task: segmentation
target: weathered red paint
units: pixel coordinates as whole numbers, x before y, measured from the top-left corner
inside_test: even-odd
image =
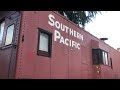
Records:
[[[55,78],[64,79],[94,79],[98,78],[99,79],[110,78],[114,79],[116,78],[120,78],[120,70],[119,72],[120,64],[119,66],[120,60],[119,62],[120,57],[120,53],[116,50],[111,47],[101,40],[100,40],[92,35],[88,32],[79,27],[61,15],[55,12],[49,11],[22,11],[21,14],[20,31],[19,36],[18,51],[17,53],[15,77],[16,79],[21,78],[40,79],[57,79]],[[81,44],[80,50],[64,45],[54,41],[54,30],[57,28],[49,26],[48,23],[48,16],[49,14],[53,14],[55,16],[56,20],[72,28],[83,35],[83,40]],[[52,38],[52,53],[50,58],[48,57],[38,56],[37,53],[38,36],[38,32],[37,28],[42,28],[49,31],[53,33]],[[92,62],[92,48],[100,48],[108,52],[109,53],[108,58],[112,57],[113,66],[112,70],[110,66],[100,65],[93,65]],[[66,33],[59,30],[63,37],[64,37],[68,38],[77,42],[80,42],[79,39],[73,37]],[[22,42],[22,37],[24,34],[24,42]]]
[[[3,40],[1,45],[0,46],[0,78],[3,79],[10,78],[14,78],[15,76],[13,75],[15,75],[16,57],[17,53],[16,55],[17,50],[18,40],[19,33],[20,17],[20,13],[15,11],[7,11],[9,12],[5,11],[1,11],[0,14],[0,21],[2,18],[5,22],[5,27],[4,31],[5,31],[3,34],[3,38],[2,38]],[[7,33],[7,28],[11,25],[14,24],[15,27],[13,28],[15,28],[13,33],[13,37],[14,39],[12,40],[12,44],[8,46],[6,46],[4,45],[6,37],[5,37]]]

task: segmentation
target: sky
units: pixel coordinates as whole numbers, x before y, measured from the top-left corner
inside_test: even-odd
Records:
[[[108,38],[108,40],[104,41],[111,46],[116,49],[119,48],[120,48],[120,11],[103,11],[105,12],[101,12],[101,14],[97,14],[95,19],[93,19],[93,21],[87,24],[86,25],[85,30],[89,32],[93,35],[99,38]]]

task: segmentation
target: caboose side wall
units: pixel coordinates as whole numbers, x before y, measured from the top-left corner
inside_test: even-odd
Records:
[[[42,27],[45,25],[41,25],[40,22],[41,21],[39,17],[42,15],[40,12],[40,16],[35,12],[33,11],[29,12],[31,11],[23,11],[22,13],[21,30],[20,42],[18,43],[20,44],[19,47],[17,67],[16,74],[16,78],[50,78],[50,58],[41,57],[41,59],[38,55],[37,57],[37,52],[38,36],[38,31],[37,29],[39,26]],[[22,37],[24,34],[24,40],[25,41],[21,42],[22,41]],[[44,21],[43,19],[42,21]]]
[[[20,17],[21,16],[19,11],[0,11],[0,79],[11,79],[15,78],[16,61],[17,49],[18,43],[19,33]]]
[[[83,79],[102,78],[120,78],[119,65],[120,53],[115,50],[111,47],[106,44],[86,31],[78,27],[70,21],[66,19],[62,16],[55,12],[49,11],[22,11],[21,29],[20,36],[18,54],[17,61],[16,78],[28,78],[35,79],[39,78],[46,79],[52,78],[51,79],[59,78],[64,79]],[[51,57],[38,56],[37,54],[38,38],[38,28],[41,28],[48,31],[52,33],[52,50]],[[97,73],[96,66],[97,65],[93,65],[92,58],[92,48],[100,48],[108,52],[109,53],[108,58],[112,57],[113,66],[112,70],[110,66],[100,65],[99,64],[100,69],[100,73]],[[49,19],[48,16],[50,14],[54,15],[56,21],[60,21],[59,22],[64,24],[69,27],[72,28],[78,32],[82,35],[83,35],[83,41],[79,40],[79,39],[72,36],[58,29],[53,26],[53,27],[48,24]],[[61,35],[62,36],[71,40],[73,40],[80,43],[80,50],[67,46],[58,42],[60,40],[54,41],[55,35],[55,30],[59,31]],[[23,35],[24,36],[24,40],[22,43]]]
[[[120,52],[118,55],[118,52],[116,50],[112,49],[111,50],[111,55],[113,62],[112,60],[113,66],[113,68],[114,78],[118,79],[116,78],[120,78],[120,69],[119,71],[120,67],[120,64],[119,66],[120,60]]]

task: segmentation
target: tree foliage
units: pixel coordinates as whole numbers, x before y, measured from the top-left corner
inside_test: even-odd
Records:
[[[67,17],[67,18],[75,23],[80,26],[80,25],[84,28],[86,23],[87,23],[91,22],[94,17],[95,19],[96,14],[101,12],[99,11],[58,11],[58,13],[62,14],[62,15]]]

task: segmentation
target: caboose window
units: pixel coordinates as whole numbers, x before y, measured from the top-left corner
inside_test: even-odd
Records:
[[[45,30],[41,29],[39,29],[39,33],[38,42],[38,49],[37,54],[43,56],[50,57],[51,56],[51,52],[52,38],[52,33],[49,32]]]
[[[5,24],[4,20],[1,24],[0,22],[0,45],[2,42],[3,35]]]
[[[9,26],[8,25],[6,38],[5,45],[8,45],[12,43],[13,35],[14,28],[14,24]]]
[[[108,53],[104,51],[102,52],[103,56],[103,59],[104,65],[108,65]]]
[[[92,52],[93,64],[101,64],[108,65],[109,64],[108,61],[108,53],[106,51],[99,49],[92,49]]]
[[[40,42],[39,45],[39,50],[43,51],[48,52],[48,44],[49,40],[48,42],[49,39],[49,35],[45,33],[41,32],[40,31],[40,35],[39,39],[40,37],[39,42]]]
[[[112,60],[112,58],[110,58],[110,64],[112,69],[113,69]]]
[[[92,54],[93,64],[103,64],[102,54],[102,50],[100,49],[92,49]]]

